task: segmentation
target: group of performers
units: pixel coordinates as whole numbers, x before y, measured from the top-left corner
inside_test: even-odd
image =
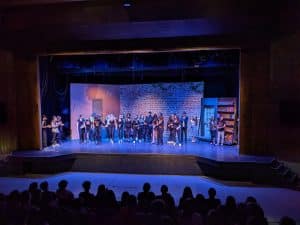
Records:
[[[130,142],[134,143],[139,142],[146,142],[161,145],[163,144],[163,135],[165,130],[164,117],[162,113],[157,114],[153,114],[149,111],[147,116],[143,115],[137,115],[133,118],[129,112],[125,116],[121,114],[116,118],[113,114],[109,114],[104,118],[99,115],[94,115],[88,118],[84,118],[81,114],[77,121],[77,125],[80,143],[93,142],[97,144],[101,143],[102,137],[102,127],[106,127],[107,136],[112,144],[116,139],[119,142]],[[168,144],[180,145],[184,142],[187,143],[187,138],[188,124],[189,120],[185,112],[184,112],[181,117],[173,113],[169,118],[166,127],[169,132]],[[193,117],[190,121],[191,125],[192,138],[192,142],[196,142],[196,136],[198,120],[197,117]]]
[[[59,146],[61,143],[63,136],[63,130],[64,124],[62,121],[62,120],[61,116],[57,115],[58,116],[53,116],[51,121],[49,125],[48,123],[48,119],[46,115],[43,115],[42,118],[42,125],[41,123],[42,131],[42,142],[43,148],[47,147],[48,145],[48,130],[51,129],[52,137],[52,138],[51,142],[52,146]]]
[[[108,137],[111,143],[117,140],[119,143],[126,142],[130,142],[134,143],[141,142],[146,142],[161,145],[163,144],[163,136],[165,129],[167,130],[169,135],[167,144],[180,145],[187,142],[188,127],[192,138],[192,142],[196,142],[196,138],[198,130],[198,124],[199,122],[197,117],[193,117],[189,120],[185,111],[180,117],[175,113],[169,116],[166,126],[165,126],[163,113],[154,114],[150,111],[147,116],[143,115],[132,117],[130,113],[127,113],[125,117],[122,113],[117,119],[113,114],[109,114],[104,118],[99,115],[93,115],[88,118],[84,118],[81,114],[77,121],[77,125],[80,143],[84,143],[93,142],[97,144],[100,144],[104,136]],[[47,147],[48,130],[51,130],[51,142],[52,146],[60,146],[63,136],[63,130],[64,124],[60,115],[53,116],[50,123],[47,122],[47,118],[44,114],[42,117],[42,143],[43,147]],[[226,124],[223,118],[221,117],[217,119],[211,118],[209,122],[209,126],[211,139],[211,144],[216,145],[224,145],[224,136]],[[106,128],[106,135],[103,134],[103,128]]]
[[[212,117],[211,119],[210,117],[209,125],[211,140],[211,142],[210,143],[214,145],[222,145],[224,144],[224,140],[225,130],[226,124],[223,117],[216,119]]]

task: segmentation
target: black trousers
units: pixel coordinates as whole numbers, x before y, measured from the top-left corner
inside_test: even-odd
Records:
[[[131,136],[131,128],[125,128],[125,139],[129,139]]]
[[[48,143],[47,137],[48,133],[47,135],[47,130],[48,129],[44,128],[42,130],[42,144],[43,148],[47,147],[48,145],[48,144],[47,141]]]
[[[153,127],[152,125],[147,125],[146,128],[147,129],[146,132],[146,137],[147,141],[151,141],[150,142],[152,141]]]
[[[95,139],[96,143],[102,142],[101,141],[101,127],[95,127]]]
[[[118,136],[119,140],[123,139],[124,137],[124,127],[119,127],[118,130]]]
[[[114,138],[114,134],[115,126],[113,126],[109,125],[108,128],[108,135],[109,139],[113,139]]]
[[[157,135],[157,144],[159,145],[163,145],[163,133],[164,129],[162,128],[158,128]]]
[[[176,142],[176,129],[172,128],[171,130],[170,128],[170,132],[169,141]]]
[[[133,138],[134,140],[138,138],[138,128],[133,128]]]
[[[187,142],[187,127],[183,127],[185,128],[181,128],[181,143],[185,142],[186,144]]]
[[[83,143],[85,139],[85,128],[81,128],[80,127],[79,132],[80,143]]]
[[[177,143],[182,143],[181,133],[181,129],[176,129]]]

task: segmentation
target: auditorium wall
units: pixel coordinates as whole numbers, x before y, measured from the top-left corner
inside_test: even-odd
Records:
[[[0,51],[0,75],[1,79],[0,86],[0,111],[1,116],[0,125],[0,153],[6,154],[16,150],[40,149],[40,128],[39,124],[40,118],[39,105],[40,107],[38,77],[37,68],[37,58],[33,56],[21,55],[17,55],[12,52],[6,51]]]

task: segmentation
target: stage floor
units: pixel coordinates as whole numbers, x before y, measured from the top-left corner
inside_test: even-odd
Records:
[[[13,152],[12,156],[17,157],[55,157],[64,155],[75,154],[115,154],[122,155],[120,154],[129,155],[170,155],[195,156],[213,160],[223,162],[249,162],[264,163],[273,159],[273,157],[266,157],[243,155],[240,156],[238,146],[214,146],[207,142],[188,143],[181,146],[174,146],[169,144],[159,145],[147,143],[111,143],[106,141],[98,145],[94,143],[88,143],[80,144],[78,140],[77,140],[63,142],[60,146],[54,147],[51,146],[39,151],[35,150],[29,151],[17,151]]]

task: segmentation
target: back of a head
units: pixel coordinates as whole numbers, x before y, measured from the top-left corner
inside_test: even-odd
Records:
[[[166,185],[162,185],[161,188],[161,193],[164,194],[168,193],[168,187]]]
[[[129,195],[128,198],[128,207],[132,208],[136,208],[137,206],[137,199],[135,195]]]
[[[82,186],[85,191],[89,191],[91,186],[91,182],[89,181],[84,181],[82,184]]]
[[[204,202],[205,200],[204,196],[201,194],[197,194],[195,200],[196,198],[197,202]]]
[[[252,196],[248,196],[246,200],[246,204],[250,204],[255,203],[256,204],[257,203],[256,199]]]
[[[106,189],[105,185],[104,184],[100,184],[98,187],[97,193],[104,193]]]
[[[129,192],[126,191],[122,193],[121,199],[121,203],[123,204],[127,204],[128,202],[129,196],[130,196]]]
[[[280,225],[296,225],[296,224],[295,220],[289,217],[285,216],[286,217],[282,217],[280,221]]]
[[[181,197],[186,198],[193,198],[193,196],[192,189],[188,186],[186,186],[183,191],[183,196]]]
[[[46,191],[48,191],[48,182],[46,181],[42,182],[40,185],[40,189],[45,192]]]
[[[34,191],[38,189],[38,183],[37,182],[34,182],[30,183],[29,187],[29,191]]]
[[[216,194],[216,190],[213,188],[209,188],[208,192],[209,198],[215,198]]]
[[[225,204],[227,208],[236,208],[236,202],[234,197],[232,196],[228,196],[226,199],[226,204]]]
[[[149,192],[151,188],[151,186],[147,181],[145,184],[144,182],[143,189],[144,192]]]
[[[69,183],[65,180],[61,180],[58,184],[59,189],[62,190],[66,189],[66,188],[68,184]]]

